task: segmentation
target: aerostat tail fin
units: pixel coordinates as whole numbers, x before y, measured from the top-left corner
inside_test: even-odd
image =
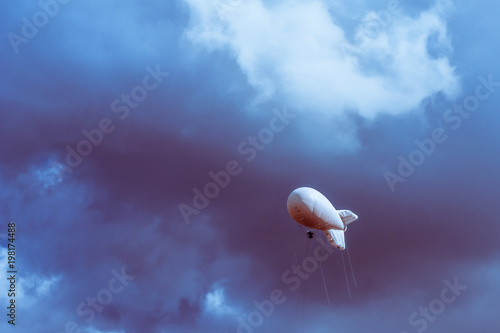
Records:
[[[358,216],[350,211],[351,210],[337,210],[337,212],[339,215],[344,225],[346,226],[358,219]]]
[[[345,242],[344,231],[342,230],[328,229],[330,230],[324,230],[324,232],[329,242],[334,246],[341,250],[345,250]]]

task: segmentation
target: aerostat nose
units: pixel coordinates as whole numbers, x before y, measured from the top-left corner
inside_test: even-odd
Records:
[[[287,203],[287,207],[289,214],[293,217],[299,217],[304,214],[309,214],[313,211],[314,203],[314,198],[311,192],[306,188],[298,188],[291,193],[288,198]]]

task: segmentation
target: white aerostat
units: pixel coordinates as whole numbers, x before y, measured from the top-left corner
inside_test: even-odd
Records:
[[[294,190],[289,196],[287,202],[287,208],[290,215],[296,222],[308,228],[323,231],[331,244],[341,250],[345,250],[345,240],[344,233],[347,229],[347,225],[358,219],[358,216],[349,210],[336,210],[332,204],[325,196],[315,189],[307,187],[302,187]]]

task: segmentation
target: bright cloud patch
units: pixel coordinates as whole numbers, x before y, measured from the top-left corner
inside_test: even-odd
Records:
[[[265,4],[261,0],[217,1],[186,0],[192,11],[192,25],[186,36],[196,44],[204,46],[209,50],[227,50],[232,53],[251,84],[265,96],[282,95],[296,108],[317,110],[327,114],[341,114],[346,110],[355,111],[369,119],[381,113],[398,114],[417,108],[423,100],[440,92],[453,98],[459,91],[458,79],[445,52],[431,54],[428,43],[432,40],[432,50],[452,50],[443,16],[446,6],[438,5],[414,17],[404,16],[402,8],[394,9],[392,14],[387,10],[383,13],[368,13],[355,31],[348,31],[337,23],[334,16],[335,9],[329,8],[321,1],[281,1],[276,4]],[[355,35],[352,41],[347,35]]]
[[[235,309],[226,303],[224,289],[220,287],[215,287],[211,292],[207,293],[204,303],[204,309],[208,312],[217,315],[229,315],[235,313]]]
[[[41,168],[32,171],[33,176],[38,183],[46,189],[50,187],[56,186],[58,184],[62,182],[63,178],[62,176],[63,172],[63,165],[58,164],[54,163],[51,167]]]
[[[17,286],[16,299],[25,306],[29,307],[33,306],[42,299],[48,296],[53,288],[57,285],[61,278],[60,276],[54,276],[45,278],[36,275],[20,276],[18,273],[17,278]],[[0,269],[4,272],[8,271],[7,263],[8,261],[7,248],[0,248]],[[9,290],[10,282],[6,279],[0,279],[0,287],[4,290]],[[3,293],[0,295],[0,299],[4,303],[9,301],[7,293]],[[2,236],[0,233],[0,241],[2,241]]]

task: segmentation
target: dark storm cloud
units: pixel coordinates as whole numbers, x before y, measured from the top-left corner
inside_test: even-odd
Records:
[[[69,2],[36,36],[14,53],[7,39],[3,41],[6,69],[0,83],[2,88],[0,134],[2,216],[18,222],[24,280],[18,329],[61,332],[71,320],[88,332],[235,332],[242,318],[257,310],[253,301],[264,302],[275,288],[283,290],[287,299],[254,331],[290,331],[304,324],[307,331],[330,332],[333,327],[346,331],[417,331],[407,317],[440,296],[444,279],[457,280],[469,287],[430,325],[428,330],[466,332],[475,327],[490,332],[498,324],[490,314],[497,302],[491,292],[498,280],[498,251],[495,244],[499,231],[493,209],[498,197],[497,155],[498,133],[496,129],[498,91],[456,129],[447,131],[449,138],[392,193],[383,175],[398,168],[398,155],[406,157],[416,148],[414,140],[427,139],[452,102],[440,97],[423,101],[427,111],[365,119],[352,110],[346,115],[330,116],[295,106],[287,94],[278,91],[272,101],[255,100],[260,90],[247,82],[248,72],[224,50],[209,52],[192,45],[183,34],[191,27],[189,7],[181,1],[162,5],[132,1],[101,4]],[[349,300],[340,252],[335,252],[322,264],[332,305],[328,308],[320,270],[316,270],[294,293],[281,276],[314,252],[317,242],[308,239],[287,214],[285,205],[288,194],[298,186],[312,186],[323,192],[337,208],[351,209],[361,217],[345,234],[358,286],[354,287],[348,268],[353,300]],[[458,102],[473,92],[479,75],[500,79],[496,57],[479,51],[491,42],[452,19],[449,29],[462,38],[450,62],[457,65],[464,84]],[[237,160],[242,170],[187,226],[179,210],[180,203],[192,204],[193,188],[201,189],[212,180],[208,173],[222,171],[230,160]],[[74,148],[85,138],[81,131],[95,129],[103,118],[111,119],[116,128],[70,173],[52,168],[55,162],[64,164],[68,145]],[[112,102],[142,83],[148,66],[170,73],[123,121],[111,108]],[[78,306],[103,291],[122,268],[133,278],[94,319],[76,312]],[[285,109],[294,116],[253,159],[237,149],[270,125],[270,120]],[[9,5],[3,15],[2,33],[20,30],[22,16],[31,17],[39,8]],[[478,5],[468,11],[484,26],[490,11]],[[462,47],[466,42],[475,42],[473,49]]]

